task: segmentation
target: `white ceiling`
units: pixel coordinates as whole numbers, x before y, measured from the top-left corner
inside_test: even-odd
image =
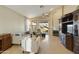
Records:
[[[52,10],[60,6],[56,5],[44,5],[44,7],[42,8],[40,8],[40,5],[7,5],[5,6],[23,15],[24,16],[29,17],[27,18],[32,18],[38,16],[39,16],[44,13],[49,11],[51,8]]]

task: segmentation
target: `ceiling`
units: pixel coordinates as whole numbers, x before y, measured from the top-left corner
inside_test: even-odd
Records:
[[[42,14],[47,12],[52,9],[52,10],[60,6],[56,5],[46,5],[42,6],[41,4],[42,7],[40,9],[40,5],[7,5],[5,6],[19,13],[20,14],[29,18],[31,18],[42,15]]]

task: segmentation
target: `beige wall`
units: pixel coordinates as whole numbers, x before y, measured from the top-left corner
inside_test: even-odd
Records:
[[[0,6],[0,34],[5,33],[9,33],[13,34],[12,36],[13,38],[12,43],[15,44],[20,44],[20,40],[18,40],[22,38],[20,37],[18,37],[14,35],[14,34],[19,32],[20,33],[24,32],[24,21],[25,17],[19,14],[14,11],[13,11],[10,9],[6,7],[2,6]]]
[[[54,14],[53,15],[53,30],[59,30],[59,20],[62,15],[62,8],[58,8]]]
[[[12,32],[10,33],[20,32],[24,32],[24,18],[25,20],[24,16],[22,16],[15,12],[3,6],[0,6],[0,34],[3,33]]]
[[[64,14],[67,14],[72,12],[76,10],[77,9],[77,5],[66,5],[68,6],[64,6]]]

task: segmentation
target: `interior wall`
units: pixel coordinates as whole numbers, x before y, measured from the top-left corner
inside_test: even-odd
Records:
[[[76,5],[67,5],[65,6],[64,7],[64,15],[72,12],[76,10],[78,6]]]
[[[62,8],[58,8],[60,9],[57,9],[55,13],[53,15],[53,30],[59,30],[59,20],[62,15]]]
[[[20,40],[19,42],[20,37],[15,36],[16,33],[23,33],[25,30],[24,25],[25,27],[24,22],[25,17],[21,15],[10,9],[6,7],[2,6],[0,6],[0,34],[5,33],[9,33],[13,34],[12,38],[13,37],[12,43],[15,44],[20,44]]]

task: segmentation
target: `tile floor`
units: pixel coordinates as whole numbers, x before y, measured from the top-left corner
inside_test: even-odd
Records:
[[[40,50],[39,54],[72,54],[72,52],[66,49],[60,42],[58,37],[53,36],[53,38],[51,42],[51,43],[50,45],[48,39],[42,40],[40,48]],[[13,45],[13,46],[2,53],[3,54],[23,54],[22,51],[22,50],[20,46],[21,45]]]

